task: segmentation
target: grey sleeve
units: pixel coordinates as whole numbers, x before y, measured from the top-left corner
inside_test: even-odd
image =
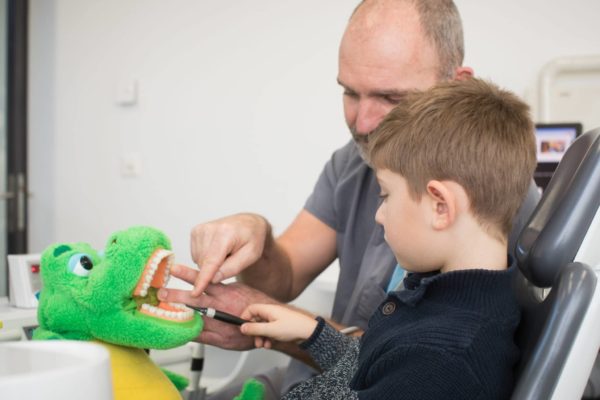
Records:
[[[307,200],[303,208],[332,228],[337,230],[337,220],[335,206],[335,189],[345,166],[347,164],[352,143],[348,144],[334,152],[331,158],[325,165],[315,185],[312,193]]]
[[[541,196],[536,184],[533,180],[532,180],[528,189],[527,195],[516,216],[513,222],[513,226],[509,237],[508,246],[509,254],[515,259],[515,248],[519,235],[528,221],[539,201]]]
[[[357,346],[360,339],[346,336],[325,322],[324,318],[317,317],[318,324],[310,338],[301,344],[300,347],[308,351],[311,356],[319,365],[324,371],[333,367],[344,354],[356,341]]]
[[[300,384],[285,395],[282,399],[325,399],[329,400],[358,399],[357,392],[350,390],[350,382],[356,372],[358,364],[359,339],[346,337],[320,319],[318,327],[313,334],[301,347],[305,348],[324,370],[324,372]]]

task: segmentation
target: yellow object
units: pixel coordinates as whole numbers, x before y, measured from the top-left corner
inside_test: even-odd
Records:
[[[139,399],[148,400],[152,399],[163,400],[180,400],[181,396],[177,389],[167,377],[142,349],[120,346],[103,342],[95,341],[108,349],[110,356],[113,384],[114,400],[134,400]]]

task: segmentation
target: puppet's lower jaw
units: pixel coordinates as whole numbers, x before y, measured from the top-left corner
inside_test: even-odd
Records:
[[[176,303],[172,303],[160,302],[157,306],[146,304],[142,304],[139,310],[141,313],[155,317],[176,322],[185,322],[193,319],[194,311],[182,304]]]

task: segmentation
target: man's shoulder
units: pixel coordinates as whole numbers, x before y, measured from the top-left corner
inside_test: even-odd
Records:
[[[336,174],[340,175],[348,171],[358,168],[367,168],[366,164],[362,158],[354,141],[351,140],[343,146],[334,151],[330,160],[331,167],[335,170]]]
[[[347,158],[352,158],[356,156],[360,156],[357,147],[355,143],[351,138],[348,142],[334,151],[334,156],[336,155]]]
[[[353,140],[351,138],[346,144],[334,151],[332,157],[331,155],[331,160],[340,164],[365,164]]]

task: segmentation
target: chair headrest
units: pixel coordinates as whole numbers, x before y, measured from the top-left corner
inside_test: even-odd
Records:
[[[586,133],[573,142],[563,157],[541,199],[520,235],[515,248],[515,254],[520,269],[530,282],[539,287],[550,287],[560,269],[574,260],[579,248],[600,205],[600,127]]]

